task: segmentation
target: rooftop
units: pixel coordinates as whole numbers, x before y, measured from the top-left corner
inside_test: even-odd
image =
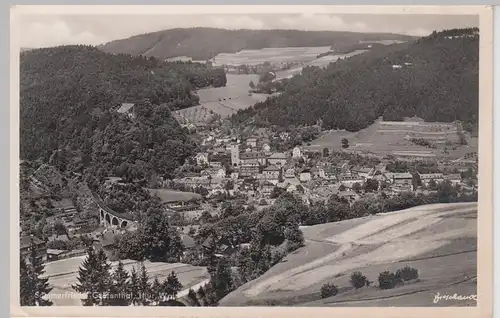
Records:
[[[31,244],[31,239],[33,239],[33,243],[38,245],[39,244],[43,244],[44,242],[40,239],[34,236],[33,237],[27,236],[25,236],[20,238],[20,248],[26,248],[30,246]]]
[[[196,245],[194,240],[191,236],[184,234],[182,234],[181,237],[181,239],[186,249],[187,248],[191,248],[195,246]]]
[[[270,157],[269,155],[269,159],[285,159],[288,157],[283,153],[273,153]]]
[[[133,107],[134,107],[135,104],[131,103],[123,103],[119,109],[116,111],[119,113],[126,113]]]
[[[412,178],[412,175],[409,173],[394,173],[393,172],[392,177],[396,179],[401,179]]]
[[[274,165],[272,165],[268,166],[268,167],[263,170],[265,171],[280,171],[280,169]]]

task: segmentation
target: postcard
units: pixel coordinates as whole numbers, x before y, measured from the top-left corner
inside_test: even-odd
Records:
[[[100,6],[16,6],[11,9],[11,183],[11,315],[36,317],[75,316],[269,317],[282,316],[457,317],[489,317],[492,312],[492,187],[493,39],[492,8],[487,6]]]

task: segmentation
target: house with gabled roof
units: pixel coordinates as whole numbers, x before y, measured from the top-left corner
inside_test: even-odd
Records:
[[[268,177],[274,179],[279,179],[281,171],[281,168],[278,167],[274,165],[270,165],[263,170],[263,174]]]
[[[270,165],[283,166],[286,164],[288,158],[286,154],[282,153],[272,153],[267,159],[267,161]]]
[[[367,167],[357,166],[355,166],[351,168],[351,173],[356,174],[361,177],[365,179],[367,179],[373,174],[374,170],[373,168]]]
[[[125,114],[132,118],[135,118],[135,104],[131,103],[122,103],[120,107],[118,108],[117,112],[121,114]]]
[[[20,239],[20,251],[21,257],[23,257],[27,263],[30,263],[31,249],[34,248],[37,253],[37,257],[41,259],[44,263],[47,259],[47,248],[46,243],[42,240],[35,236],[22,236]]]
[[[310,169],[306,168],[300,172],[299,179],[301,182],[305,182],[310,181],[312,177]]]

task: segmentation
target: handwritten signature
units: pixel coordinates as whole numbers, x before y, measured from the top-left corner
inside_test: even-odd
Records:
[[[454,300],[458,301],[473,300],[477,302],[477,295],[459,295],[456,293],[452,295],[446,295],[448,294],[442,295],[439,293],[437,293],[434,297],[433,303],[436,304],[442,300]]]

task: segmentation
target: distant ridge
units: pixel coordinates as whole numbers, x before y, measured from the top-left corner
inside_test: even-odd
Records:
[[[165,59],[180,56],[190,57],[195,60],[204,60],[212,58],[220,53],[234,53],[246,49],[260,49],[268,47],[299,47],[332,46],[340,49],[354,45],[362,41],[396,40],[405,41],[410,41],[417,38],[411,36],[386,33],[360,33],[340,31],[312,31],[290,30],[250,30],[246,29],[234,30],[211,28],[177,28],[133,36],[125,39],[117,40],[99,46],[98,48],[109,53],[125,53],[135,55],[153,56],[161,59]]]

